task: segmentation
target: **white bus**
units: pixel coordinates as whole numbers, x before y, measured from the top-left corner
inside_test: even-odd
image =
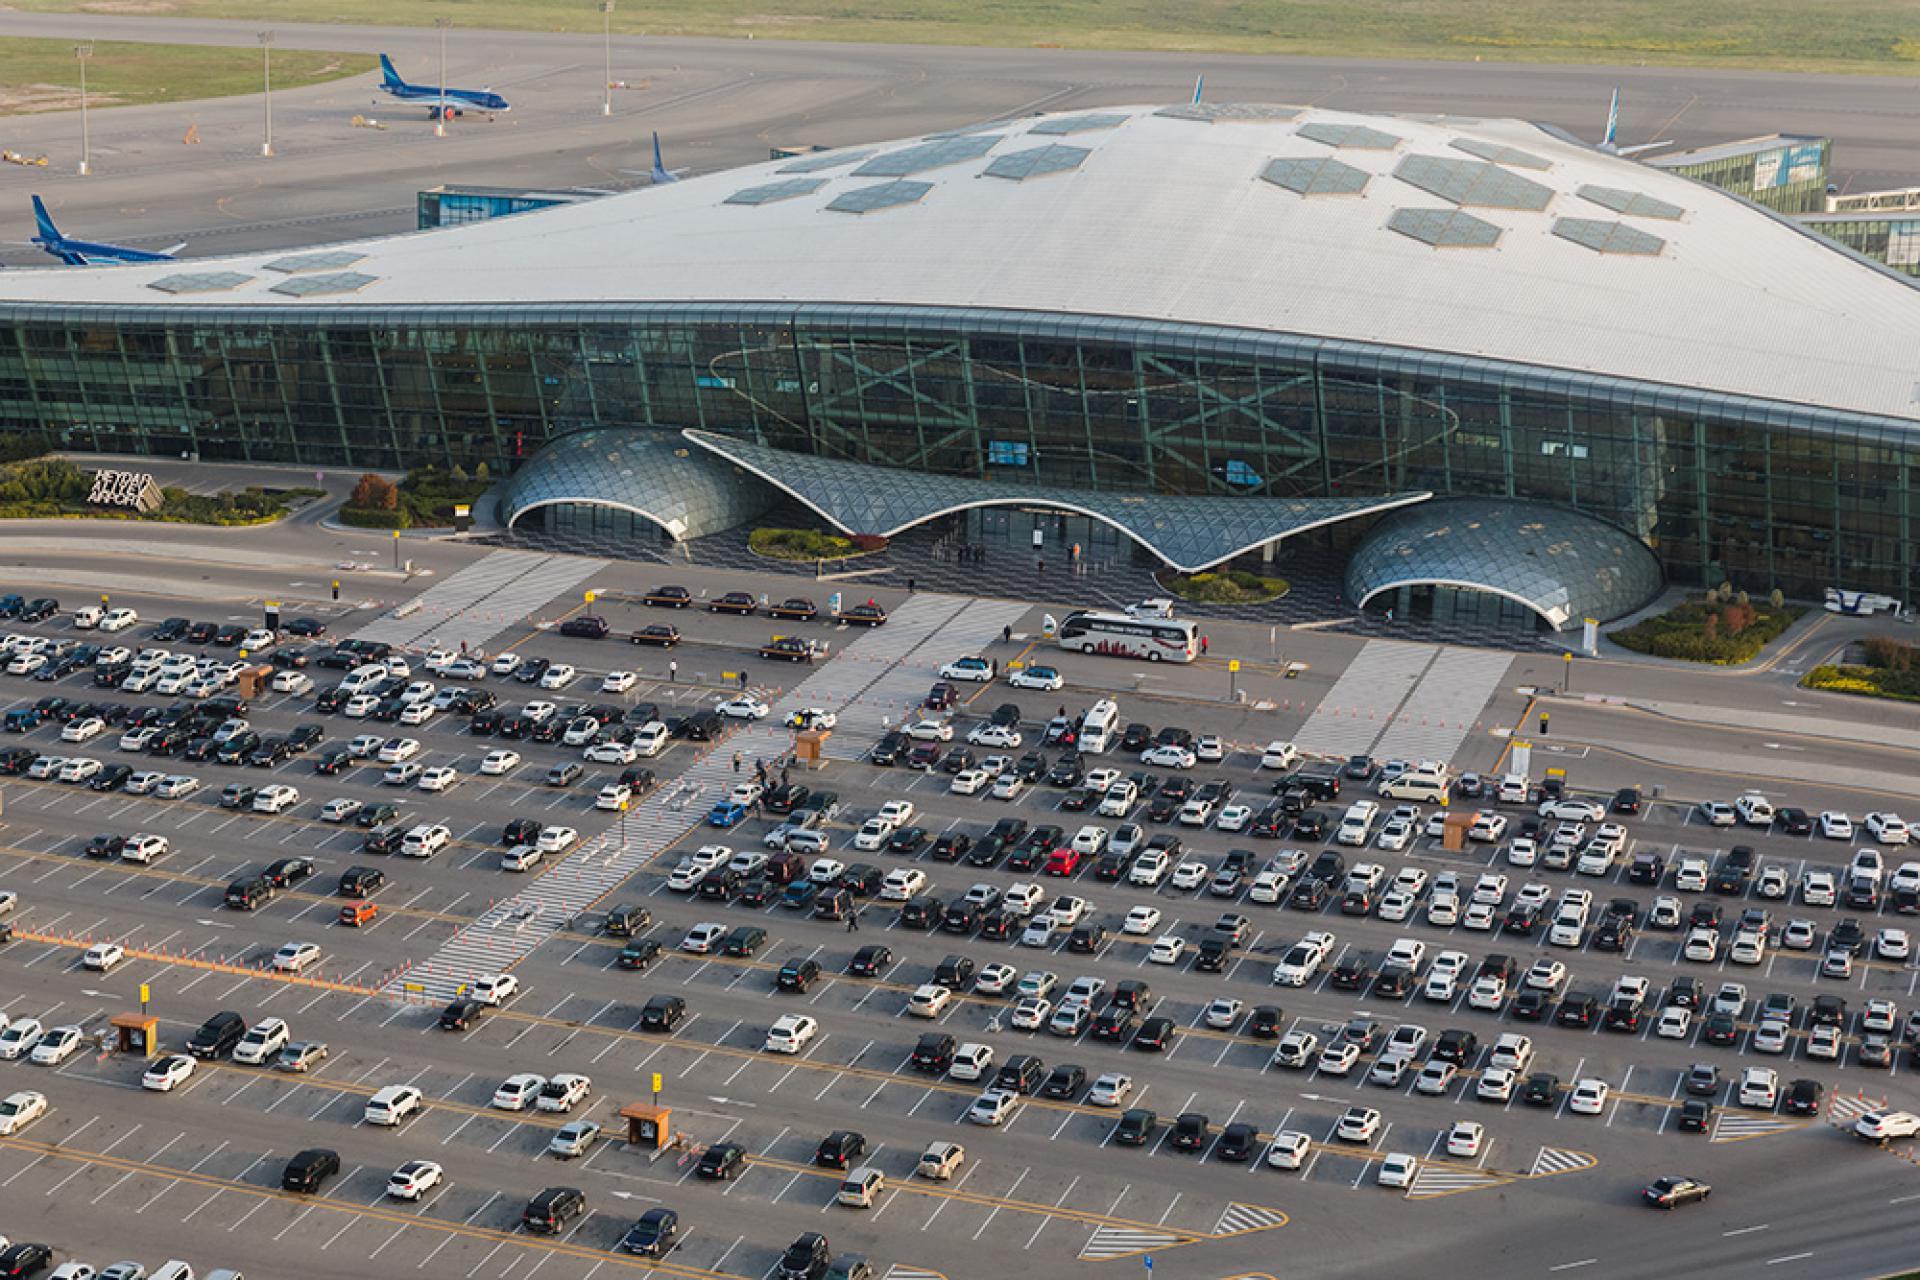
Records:
[[[1137,618],[1124,615],[1082,611],[1068,614],[1059,628],[1058,642],[1063,649],[1153,661],[1191,662],[1197,655],[1199,646],[1197,627],[1193,622],[1168,618]]]

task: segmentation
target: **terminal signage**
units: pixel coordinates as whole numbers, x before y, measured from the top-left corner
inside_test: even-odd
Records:
[[[110,470],[101,470],[94,473],[93,484],[87,500],[90,504],[138,509],[143,512],[153,512],[163,504],[163,494],[152,474]]]

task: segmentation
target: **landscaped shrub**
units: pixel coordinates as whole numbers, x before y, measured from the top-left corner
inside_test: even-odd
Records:
[[[1611,640],[1629,650],[1661,657],[1716,664],[1736,664],[1750,661],[1801,616],[1803,610],[1792,605],[1758,607],[1750,598],[1736,599],[1730,588],[1708,592],[1704,599],[1684,602],[1665,613],[1608,634]]]
[[[755,553],[774,559],[801,561],[844,558],[856,554],[863,549],[856,544],[858,540],[811,530],[771,528],[753,530],[749,538],[749,546]],[[878,539],[880,546],[886,546],[885,539]]]
[[[1236,568],[1202,572],[1190,575],[1170,575],[1160,580],[1162,586],[1180,598],[1205,603],[1241,604],[1260,603],[1283,597],[1291,587],[1284,578],[1264,576]]]

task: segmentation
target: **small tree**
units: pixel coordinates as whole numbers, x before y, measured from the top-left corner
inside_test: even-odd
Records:
[[[1785,599],[1783,590],[1777,587],[1770,592],[1769,603],[1774,610],[1779,610],[1784,607]]]
[[[449,474],[452,481],[457,483],[464,484],[468,482],[469,477],[464,467],[456,462],[452,467]]]
[[[491,478],[490,468],[484,460],[477,463],[473,473],[473,480],[478,483],[490,483]]]
[[[349,505],[376,510],[397,510],[399,496],[397,486],[372,472],[363,475],[357,483],[349,500]]]
[[[1749,592],[1742,590],[1737,593],[1737,602],[1742,606],[1746,606],[1750,605]]]
[[[1720,628],[1720,614],[1710,612],[1704,620],[1702,631],[1704,638],[1709,641],[1717,639]]]

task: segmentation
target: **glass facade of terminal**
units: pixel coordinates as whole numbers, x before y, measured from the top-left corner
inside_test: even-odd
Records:
[[[13,307],[0,312],[0,430],[48,433],[62,448],[339,468],[396,468],[425,463],[512,468],[561,435],[599,426],[700,427],[826,456],[1034,487],[1175,494],[1359,497],[1424,489],[1440,495],[1517,496],[1570,505],[1627,530],[1653,547],[1674,580],[1816,596],[1831,584],[1912,598],[1920,588],[1920,424],[1467,358],[1194,325],[911,307],[574,306],[397,310],[370,307]]]
[[[1781,137],[1696,151],[1646,157],[1645,164],[1700,181],[1788,215],[1825,208],[1831,141],[1825,138]]]
[[[1830,215],[1812,214],[1800,219],[1801,225],[1907,276],[1920,276],[1920,215],[1910,214],[1903,215],[1849,214]]]

